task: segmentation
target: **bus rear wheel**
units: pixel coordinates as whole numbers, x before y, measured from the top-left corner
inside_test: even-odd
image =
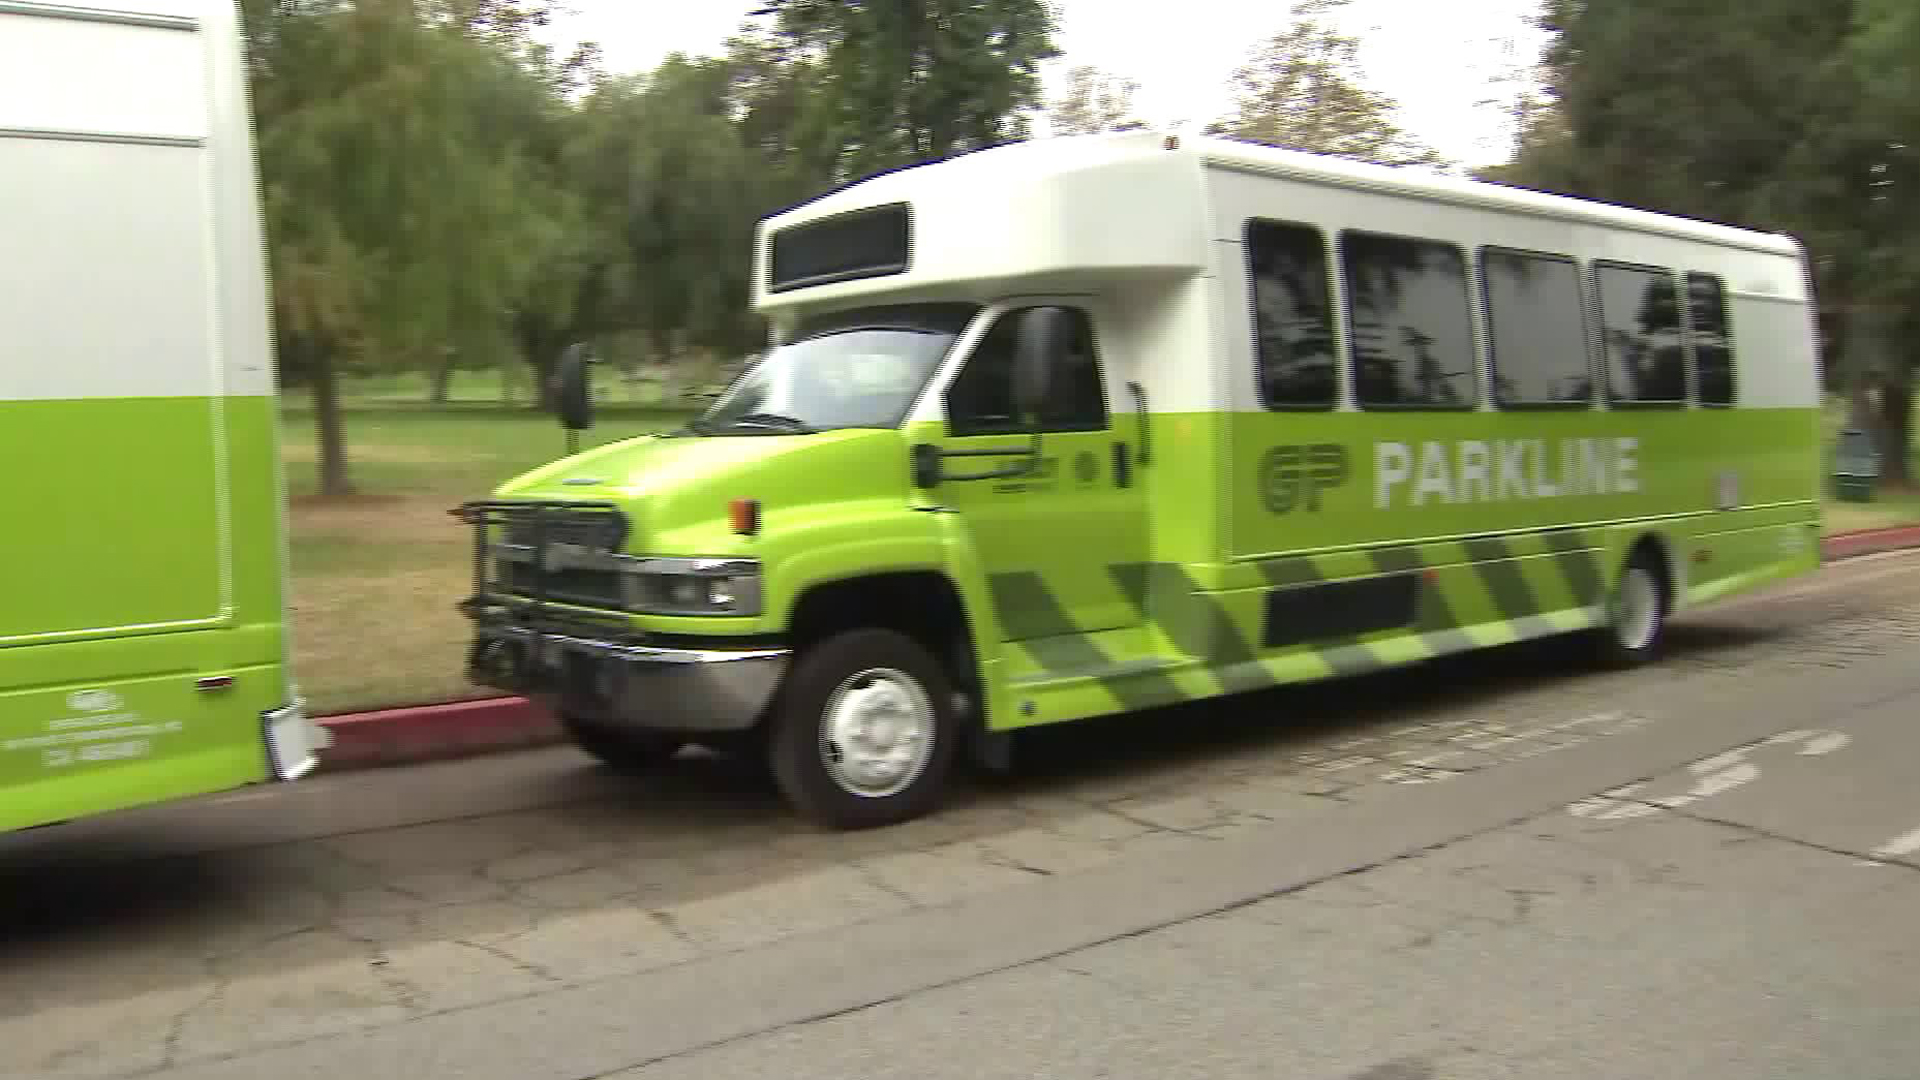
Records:
[[[929,813],[943,797],[955,752],[958,725],[950,682],[936,658],[914,640],[892,630],[862,629],[837,634],[803,651],[787,679],[766,740],[769,763],[782,794],[799,812],[833,829],[859,829],[900,823]]]
[[[1657,556],[1650,548],[1641,547],[1629,558],[1607,602],[1605,623],[1589,633],[1596,659],[1607,667],[1624,668],[1642,665],[1655,659],[1664,643],[1669,604],[1665,580]]]

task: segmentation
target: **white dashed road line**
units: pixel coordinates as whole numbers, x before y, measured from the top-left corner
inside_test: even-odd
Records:
[[[1873,857],[1880,859],[1898,858],[1920,851],[1920,827],[1894,838],[1876,848],[1872,853]]]

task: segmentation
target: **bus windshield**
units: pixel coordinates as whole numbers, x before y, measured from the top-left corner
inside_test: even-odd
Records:
[[[896,428],[980,306],[972,304],[922,304],[869,307],[834,313],[804,325],[792,341],[773,348],[737,380],[691,427],[699,435],[803,433],[852,428]]]

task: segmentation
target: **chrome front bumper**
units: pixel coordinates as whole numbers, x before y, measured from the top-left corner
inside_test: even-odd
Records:
[[[637,729],[695,733],[743,731],[757,723],[773,697],[792,657],[789,648],[692,649],[645,646],[513,625],[480,622],[469,658],[469,677],[474,682],[538,700],[572,718]]]

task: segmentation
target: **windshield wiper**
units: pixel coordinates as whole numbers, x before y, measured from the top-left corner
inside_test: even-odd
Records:
[[[711,435],[713,431],[711,422],[703,417],[697,417],[687,422],[683,427],[658,433],[665,438],[679,438],[691,435]]]
[[[783,414],[762,412],[744,414],[730,421],[728,427],[762,427],[799,434],[815,433],[818,429],[805,421]]]

